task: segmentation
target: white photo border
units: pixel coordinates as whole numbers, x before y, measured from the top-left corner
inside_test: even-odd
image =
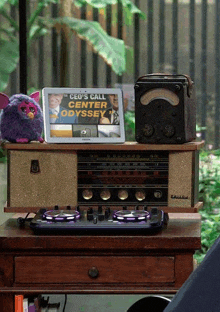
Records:
[[[43,103],[44,128],[45,139],[46,143],[124,143],[125,141],[124,113],[123,98],[123,94],[121,89],[117,88],[64,88],[46,87],[42,89]],[[110,94],[114,94],[118,95],[118,110],[120,122],[119,124],[120,130],[120,137],[106,137],[108,136],[94,137],[51,137],[51,127],[49,111],[49,102],[48,98],[49,94],[105,94],[109,95]]]

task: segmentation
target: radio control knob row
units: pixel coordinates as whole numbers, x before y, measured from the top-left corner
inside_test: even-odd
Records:
[[[93,195],[93,191],[90,189],[85,189],[82,191],[82,195],[83,199],[88,200],[92,199],[94,194]],[[142,201],[145,200],[146,196],[146,194],[145,190],[137,190],[135,193],[135,197],[138,201]],[[105,201],[109,200],[110,199],[112,194],[111,194],[110,190],[106,189],[100,192],[100,198]],[[122,189],[118,191],[118,198],[121,200],[126,200],[129,196],[129,191],[125,189]],[[155,190],[154,192],[154,196],[157,200],[158,199],[162,198],[162,194],[163,195],[161,190]]]

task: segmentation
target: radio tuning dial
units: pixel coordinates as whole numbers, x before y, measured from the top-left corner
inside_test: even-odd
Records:
[[[103,190],[102,192],[101,190],[100,196],[102,200],[106,200],[110,199],[111,195],[111,194],[109,190]]]
[[[119,190],[118,195],[119,199],[124,200],[126,200],[128,198],[128,194],[129,195],[127,190]]]
[[[138,190],[137,192],[136,190],[135,196],[138,201],[142,201],[146,198],[146,194],[144,190]]]
[[[89,200],[93,197],[93,193],[92,190],[88,189],[84,189],[86,190],[83,190],[82,195],[85,200]]]

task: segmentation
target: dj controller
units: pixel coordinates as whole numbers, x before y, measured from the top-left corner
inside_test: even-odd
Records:
[[[83,211],[79,206],[72,210],[72,207],[68,207],[64,210],[60,210],[56,206],[54,210],[49,210],[41,209],[31,221],[30,226],[33,230],[35,234],[48,233],[58,234],[63,233],[79,233],[81,234],[90,232],[95,233],[107,232],[112,233],[142,233],[149,234],[157,232],[163,229],[168,224],[168,214],[156,207],[149,208],[145,206],[140,211],[138,206],[133,210],[128,210],[126,206],[119,210],[113,210],[109,207],[98,206],[97,208],[89,208]]]

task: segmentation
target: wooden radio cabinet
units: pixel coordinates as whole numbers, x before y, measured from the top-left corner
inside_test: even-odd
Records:
[[[104,204],[106,205],[121,206],[125,205],[133,207],[137,205],[163,206],[170,211],[194,212],[198,204],[199,149],[203,146],[203,142],[195,142],[178,145],[150,145],[128,142],[124,144],[44,144],[39,143],[21,144],[5,144],[8,155],[8,191],[6,212],[21,211],[35,212],[44,207],[50,209],[56,205],[63,207],[67,206]]]

